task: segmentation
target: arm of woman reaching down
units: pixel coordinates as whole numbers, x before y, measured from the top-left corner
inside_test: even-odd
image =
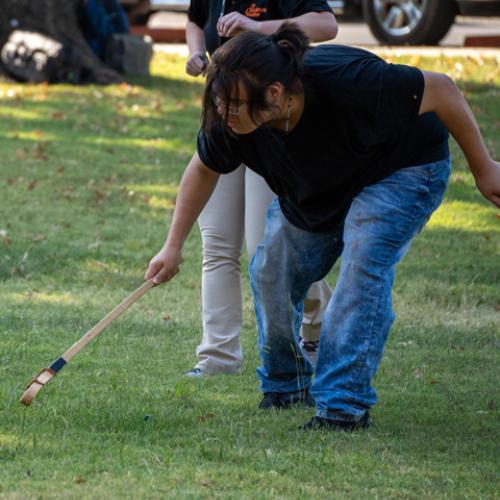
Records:
[[[171,280],[179,271],[179,267],[182,262],[182,247],[191,229],[210,197],[218,181],[219,174],[205,166],[195,152],[183,175],[178,192],[172,221],[167,238],[162,248],[150,262],[145,277],[146,281],[152,279],[157,284]]]
[[[423,71],[425,86],[420,108],[420,114],[427,112],[435,112],[441,121],[448,129],[457,142],[464,153],[479,190],[485,198],[498,207],[500,207],[500,163],[492,158],[487,149],[478,125],[468,104],[453,80],[446,75],[437,73]]]

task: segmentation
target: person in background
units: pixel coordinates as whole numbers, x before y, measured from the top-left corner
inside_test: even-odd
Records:
[[[203,252],[202,281],[202,311],[203,333],[202,340],[196,351],[198,363],[186,374],[191,377],[199,377],[221,373],[236,373],[240,370],[243,359],[240,338],[242,323],[242,296],[240,274],[240,259],[242,244],[245,237],[248,259],[252,258],[264,232],[265,216],[269,204],[276,196],[261,176],[241,165],[238,169],[220,180],[214,193],[198,220],[202,236]],[[315,42],[333,39],[337,33],[337,21],[325,0],[250,1],[192,0],[189,8],[186,35],[190,55],[186,65],[186,72],[192,76],[204,75],[208,64],[207,53],[211,54],[222,44],[235,35],[245,31],[272,34],[281,26],[285,19],[292,20]],[[301,351],[311,363],[315,364],[322,317],[332,291],[325,280],[312,285],[304,305],[305,314],[301,331]]]
[[[249,32],[238,35],[216,51],[208,67],[203,106],[203,119],[196,151],[181,180],[172,222],[164,246],[151,261],[145,277],[157,283],[168,281],[178,272],[184,241],[222,174],[227,175],[243,163],[264,177],[278,197],[269,207],[264,238],[252,260],[250,272],[259,332],[261,409],[284,408],[299,401],[310,391],[316,403],[316,414],[302,429],[355,430],[371,426],[370,410],[377,400],[372,381],[380,364],[387,336],[395,317],[392,306],[392,291],[397,265],[444,196],[451,169],[447,133],[451,133],[465,155],[480,193],[495,206],[500,208],[500,164],[490,156],[473,113],[454,82],[444,74],[422,71],[411,66],[391,64],[364,50],[338,45],[324,45],[310,48],[304,33],[292,25],[285,25],[272,36]],[[335,289],[324,315],[314,381],[310,365],[297,355],[302,302],[311,283],[323,278],[341,255],[342,259]]]
[[[124,33],[128,33],[130,28],[127,17],[123,8],[118,0],[83,0],[79,5],[79,18],[82,31],[87,42],[97,56],[104,61],[106,53],[106,47],[107,43],[113,34]]]

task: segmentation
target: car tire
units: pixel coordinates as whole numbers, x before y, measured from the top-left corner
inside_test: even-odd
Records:
[[[439,43],[449,30],[457,13],[457,8],[455,0],[414,0],[405,2],[385,0],[363,0],[363,10],[365,19],[373,34],[381,43],[389,45],[434,45]]]

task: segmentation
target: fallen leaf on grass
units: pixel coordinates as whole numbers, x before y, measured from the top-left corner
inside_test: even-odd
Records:
[[[48,159],[47,152],[47,145],[43,143],[37,143],[34,148],[33,152],[35,159],[46,161]]]
[[[61,196],[61,197],[70,202],[74,201],[76,197],[75,193],[74,195],[73,192],[75,190],[64,189],[62,190],[57,190],[60,192]]]
[[[37,243],[42,241],[46,239],[45,235],[39,234],[35,236],[31,239],[32,242]]]
[[[11,268],[9,272],[10,272],[11,276],[21,275],[23,274],[23,270],[22,266],[15,266]]]
[[[128,95],[131,96],[138,96],[140,93],[140,91],[138,87],[134,86],[129,86]]]
[[[93,194],[94,194],[94,200],[97,205],[100,205],[105,200],[108,195],[105,193],[101,191],[95,190]]]
[[[212,418],[216,415],[215,414],[210,412],[205,415],[201,415],[197,417],[197,420],[200,422],[204,422],[211,418]]]
[[[117,181],[118,177],[116,173],[111,174],[113,175],[104,178],[105,182],[109,184],[109,183],[113,183]]]
[[[20,160],[22,160],[26,158],[27,154],[26,150],[21,148],[17,148],[15,152],[15,159],[19,161]]]

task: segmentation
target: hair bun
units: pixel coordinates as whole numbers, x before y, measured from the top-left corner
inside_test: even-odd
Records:
[[[272,40],[275,42],[278,47],[287,51],[292,54],[297,64],[300,64],[305,53],[309,45],[309,41],[306,35],[298,28],[296,24],[285,22],[281,26],[274,34],[270,35]]]

